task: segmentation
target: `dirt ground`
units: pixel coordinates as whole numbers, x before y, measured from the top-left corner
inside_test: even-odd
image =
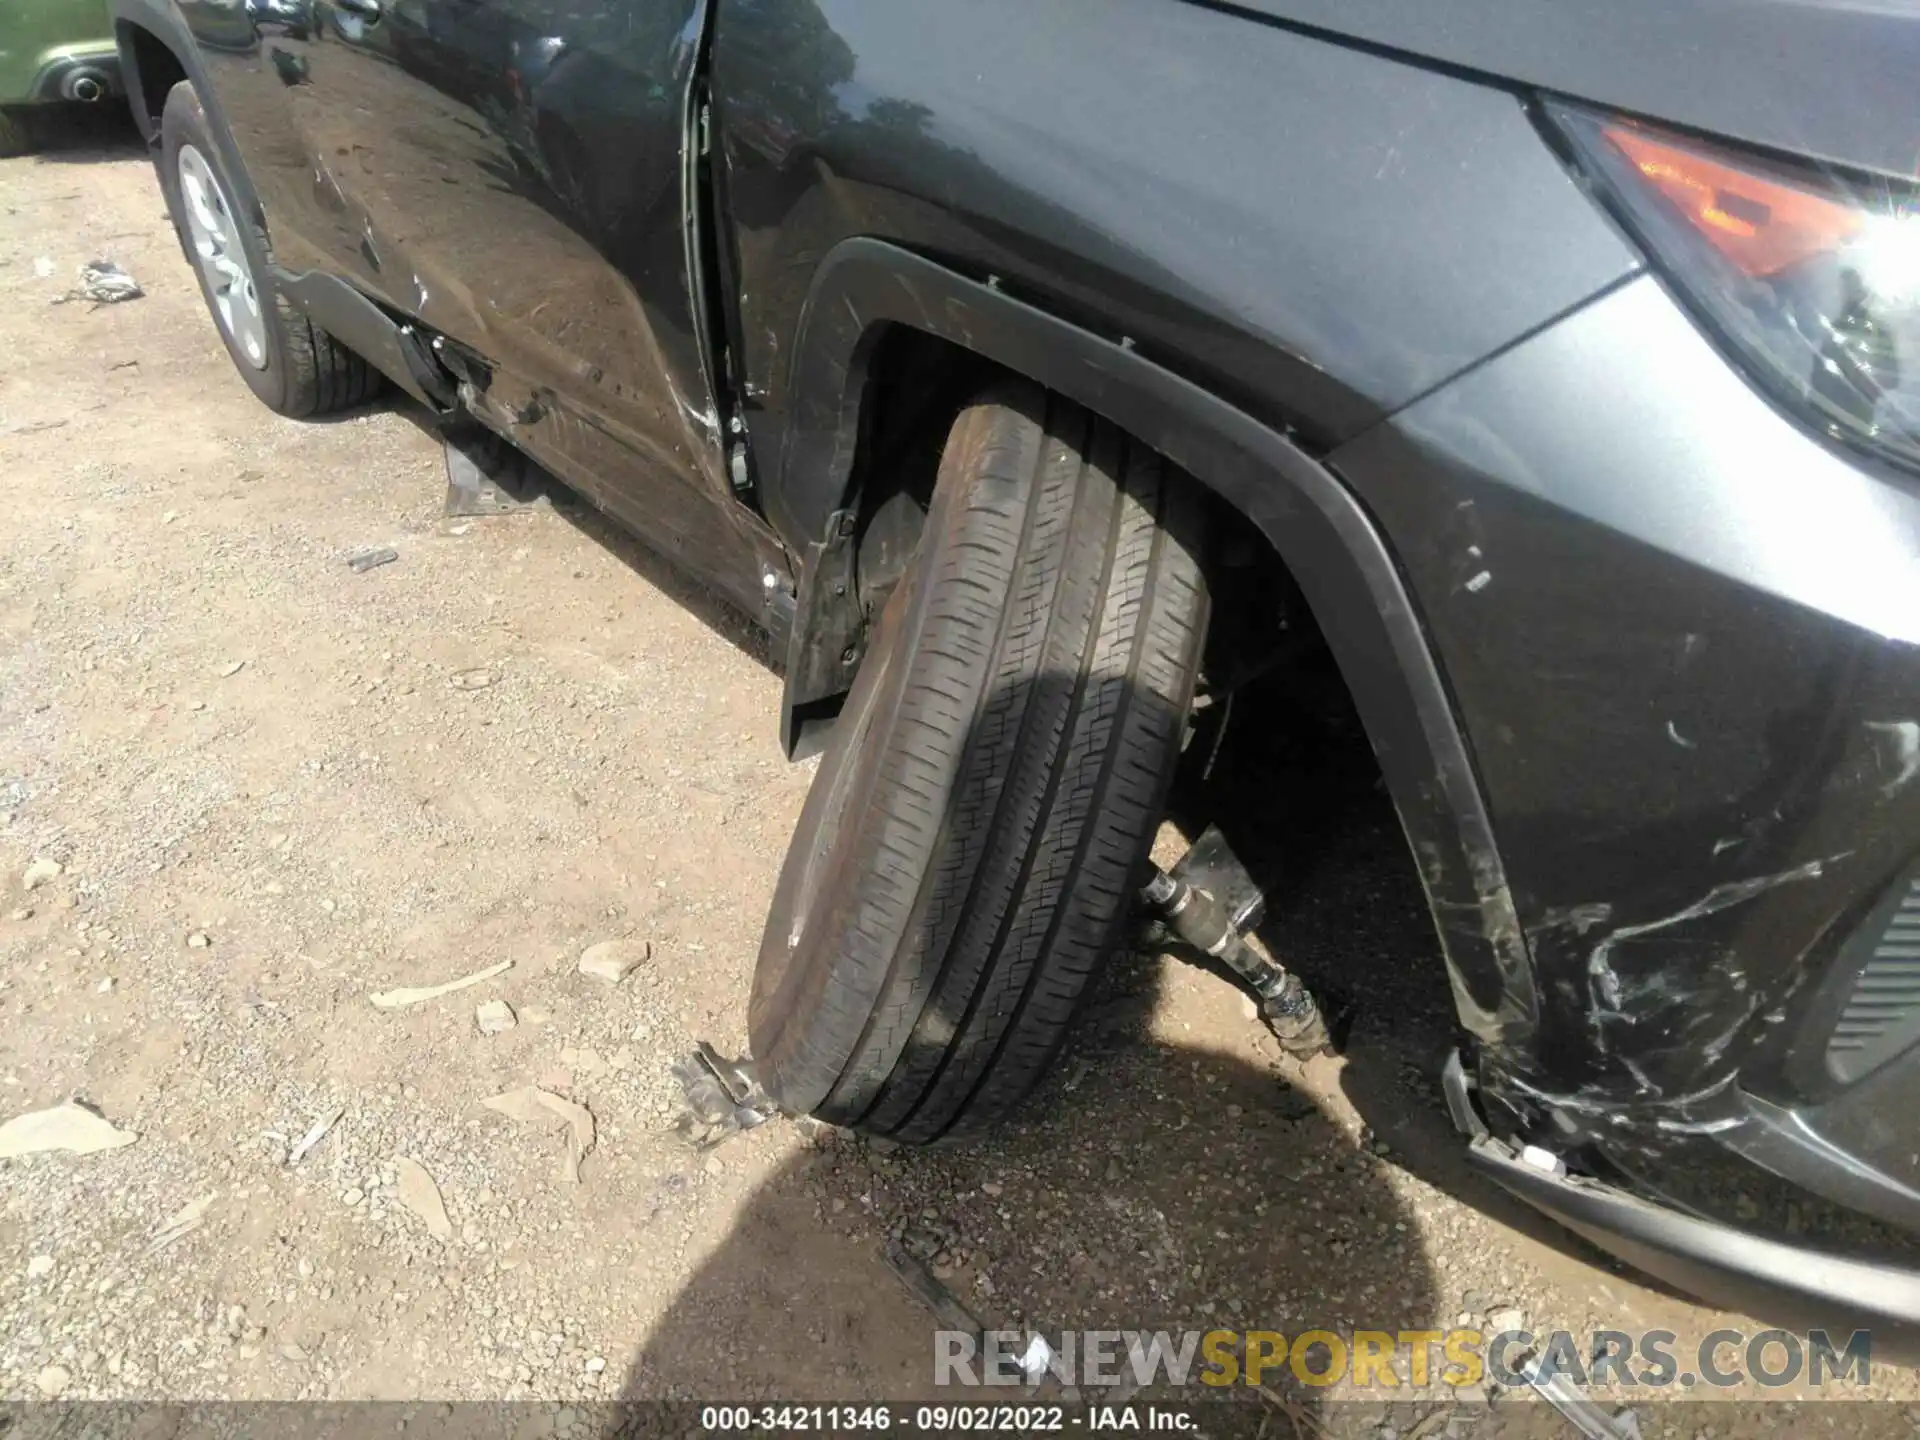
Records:
[[[1433,940],[1384,801],[1373,795],[1339,831],[1309,831],[1265,937],[1301,968],[1336,977],[1356,1007],[1346,1054],[1301,1068],[1280,1061],[1239,995],[1213,975],[1155,956],[1119,961],[1055,1078],[991,1141],[919,1154],[779,1121],[702,1154],[679,1137],[672,1063],[703,1037],[736,1054],[763,909],[812,769],[786,765],[773,738],[780,683],[751,624],[575,505],[469,522],[444,517],[441,449],[414,415],[388,404],[324,425],[278,420],[233,375],[168,227],[146,159],[118,132],[0,167],[0,873],[0,1121],[79,1096],[136,1139],[117,1149],[0,1162],[0,1398],[507,1399],[566,1405],[623,1397],[867,1399],[931,1394],[931,1317],[885,1267],[884,1242],[902,1233],[980,1315],[1034,1327],[1442,1328],[1523,1320],[1532,1330],[1674,1330],[1682,1349],[1723,1324],[1754,1333],[1770,1323],[1695,1306],[1607,1266],[1467,1173],[1434,1092],[1449,1033]],[[1527,1392],[1310,1391],[1288,1381],[1273,1422],[1371,1437],[1566,1432]],[[1913,1372],[1876,1362],[1873,1409],[1814,1403],[1801,1416],[1634,1398],[1644,1434],[1910,1432]],[[562,1129],[495,1113],[482,1100],[531,1084],[587,1107],[597,1135],[572,1179]],[[147,295],[113,307],[59,301],[96,256],[123,264]],[[507,963],[512,968],[460,993],[389,1011],[369,997]],[[646,958],[617,986],[578,973],[581,952],[606,941]],[[502,999],[515,1027],[483,1036],[475,1006]],[[420,1217],[420,1171],[443,1199],[445,1227]],[[356,574],[346,557],[379,545],[399,560]]]

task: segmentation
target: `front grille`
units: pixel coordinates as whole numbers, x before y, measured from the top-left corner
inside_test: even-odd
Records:
[[[1871,946],[1845,1006],[1829,1038],[1826,1053],[1827,1066],[1835,1079],[1847,1084],[1861,1078],[1920,1038],[1920,877],[1915,877],[1879,908],[1870,923],[1864,942]]]

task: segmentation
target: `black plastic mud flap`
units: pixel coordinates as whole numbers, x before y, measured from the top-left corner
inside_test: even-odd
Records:
[[[477,422],[456,420],[444,427],[443,438],[448,484],[444,513],[449,516],[488,516],[511,513],[552,501],[545,474],[533,459]]]
[[[822,750],[864,652],[865,623],[856,588],[856,523],[852,511],[840,510],[831,515],[824,540],[809,545],[802,570],[788,648],[786,683],[782,702],[781,741],[790,760],[800,760]]]

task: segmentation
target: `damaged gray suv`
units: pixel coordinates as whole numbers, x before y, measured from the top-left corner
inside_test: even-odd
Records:
[[[455,433],[514,445],[762,619],[785,663],[784,742],[826,753],[780,882],[751,1005],[755,1074],[782,1106],[909,1142],[966,1134],[1006,1114],[1046,1069],[1149,877],[1147,857],[1197,695],[1218,702],[1294,636],[1324,641],[1376,753],[1431,907],[1460,1030],[1446,1095],[1473,1159],[1512,1191],[1641,1267],[1715,1294],[1789,1291],[1885,1317],[1920,1319],[1920,1272],[1899,1257],[1920,1216],[1920,256],[1912,96],[1920,19],[1899,6],[1649,0],[1049,0],[267,0],[110,0],[126,76],[184,244],[241,377],[275,410],[311,416],[399,386]],[[1727,1199],[1760,1187],[1844,1219],[1810,1236]]]

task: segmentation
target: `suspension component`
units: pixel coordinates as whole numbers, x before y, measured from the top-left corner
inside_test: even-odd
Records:
[[[1141,894],[1159,913],[1165,924],[1182,940],[1216,960],[1240,977],[1258,995],[1262,1017],[1283,1048],[1298,1056],[1308,1057],[1328,1047],[1328,1032],[1314,997],[1297,976],[1247,945],[1227,909],[1206,892],[1155,866]]]

